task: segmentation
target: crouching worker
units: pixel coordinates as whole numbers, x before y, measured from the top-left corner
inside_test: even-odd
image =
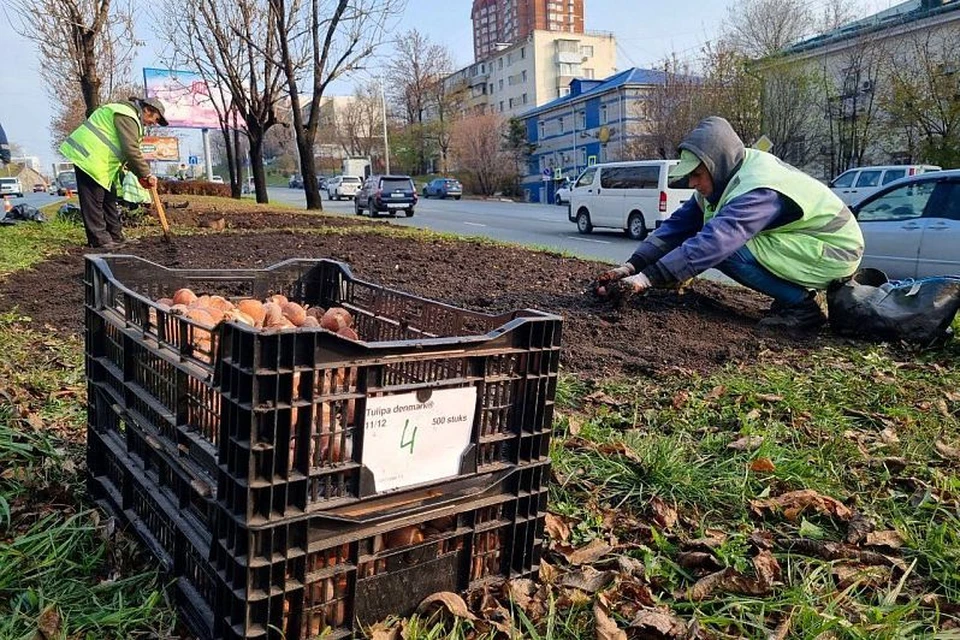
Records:
[[[835,280],[848,277],[857,270],[863,253],[863,240],[859,225],[849,209],[827,186],[769,154],[746,147],[726,120],[716,116],[704,119],[679,145],[681,162],[670,171],[671,181],[685,180],[696,193],[639,245],[625,264],[599,275],[597,293],[606,297],[614,286],[621,292],[638,293],[653,287],[671,287],[714,267],[738,283],[774,298],[770,313],[760,325],[804,330],[819,327],[826,319],[814,295]]]

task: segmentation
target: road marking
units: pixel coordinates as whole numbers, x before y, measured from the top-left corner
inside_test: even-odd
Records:
[[[580,241],[587,242],[602,244],[611,244],[611,242],[607,241],[592,239],[584,238],[576,236],[567,236],[568,239]]]
[[[463,222],[464,225],[482,227],[486,227],[487,225],[486,224],[470,222]]]

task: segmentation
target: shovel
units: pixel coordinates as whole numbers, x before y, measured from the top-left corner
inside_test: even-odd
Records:
[[[151,187],[150,192],[153,204],[157,212],[163,232],[163,241],[170,243],[170,231],[168,222],[165,213],[164,208],[157,191],[156,187]]]

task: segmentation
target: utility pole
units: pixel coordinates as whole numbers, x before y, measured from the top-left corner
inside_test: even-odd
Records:
[[[385,93],[383,77],[381,74],[380,79],[381,98],[382,106],[383,134],[385,161],[385,173],[390,175],[390,154],[388,138],[387,115],[387,110],[385,98]]]

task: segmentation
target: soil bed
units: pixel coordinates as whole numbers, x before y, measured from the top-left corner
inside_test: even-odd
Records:
[[[660,290],[632,300],[622,309],[583,293],[588,283],[605,267],[601,263],[480,243],[388,237],[376,233],[335,234],[306,234],[287,232],[209,234],[177,237],[167,246],[154,236],[145,237],[128,252],[173,268],[262,268],[288,258],[330,258],[346,262],[358,278],[462,307],[493,313],[519,308],[535,308],[564,316],[562,370],[593,379],[622,374],[653,375],[678,370],[705,373],[728,361],[748,361],[761,351],[812,344],[810,339],[758,329],[755,324],[769,301],[748,290],[699,280],[682,293]],[[18,309],[36,321],[82,336],[83,320],[83,249],[75,248],[0,283],[0,310]],[[263,221],[244,216],[246,228],[255,228],[261,221],[275,228],[281,217],[290,217],[290,226],[305,227],[329,225],[331,219],[299,214],[269,213]],[[228,216],[227,228],[241,228],[238,217]]]

